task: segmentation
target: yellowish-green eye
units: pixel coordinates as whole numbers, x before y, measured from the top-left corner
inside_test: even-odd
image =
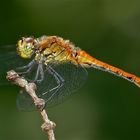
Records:
[[[31,58],[33,51],[33,49],[34,47],[32,42],[28,43],[27,42],[23,40],[19,40],[18,42],[17,49],[18,54],[23,58]]]

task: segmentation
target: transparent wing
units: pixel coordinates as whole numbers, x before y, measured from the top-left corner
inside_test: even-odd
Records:
[[[65,81],[64,84],[49,101],[47,101],[52,95],[55,91],[56,90],[49,92],[46,91],[49,91],[58,85],[53,75],[49,74],[46,70],[45,73],[45,80],[39,84],[37,86],[37,90],[36,92],[39,97],[44,99],[46,102],[46,107],[49,107],[59,103],[66,99],[71,95],[84,84],[87,78],[88,74],[86,70],[82,67],[80,65],[78,66],[75,65],[69,62],[70,63],[59,64],[51,66]],[[17,106],[19,110],[28,111],[36,110],[35,109],[35,107],[30,97],[26,92],[22,91],[18,96],[17,101]],[[44,96],[43,93],[47,92]]]
[[[29,60],[25,60],[21,58],[17,55],[16,46],[17,45],[10,45],[6,46],[0,46],[0,85],[3,85],[11,83],[7,81],[6,78],[6,73],[7,71],[12,69],[16,70],[16,68],[21,66],[26,65],[26,62],[27,64]]]

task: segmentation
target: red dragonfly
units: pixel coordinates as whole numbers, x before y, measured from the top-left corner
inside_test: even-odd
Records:
[[[59,102],[67,97],[72,93],[82,86],[87,78],[87,72],[85,68],[95,68],[100,70],[105,71],[125,79],[133,83],[140,88],[140,78],[134,75],[115,67],[96,59],[84,51],[77,47],[68,40],[64,40],[63,38],[56,36],[43,36],[39,38],[29,37],[25,38],[25,37],[18,41],[17,46],[17,55],[12,52],[7,53],[7,56],[5,60],[5,53],[0,56],[0,60],[3,60],[5,63],[3,67],[5,69],[5,73],[9,69],[14,68],[23,76],[30,81],[34,82],[38,85],[37,90],[37,95],[45,100],[48,106]],[[17,102],[19,109],[23,110],[27,110],[34,109],[34,106],[32,102],[30,97],[22,91],[21,94],[19,94]],[[9,63],[12,65],[9,68]],[[11,59],[10,62],[9,58]]]

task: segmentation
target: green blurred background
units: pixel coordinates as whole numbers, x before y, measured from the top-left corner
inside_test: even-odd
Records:
[[[119,0],[115,1],[109,0],[15,0],[3,1],[0,2],[0,46],[4,45],[16,43],[21,36],[27,36],[31,35],[38,37],[45,34],[48,35],[57,35],[74,42],[77,46],[82,48],[95,57],[99,59],[140,76],[140,0]],[[134,85],[122,79],[101,71],[89,69],[89,77],[85,85],[78,91],[76,95],[58,106],[48,109],[48,113],[51,120],[55,121],[57,125],[55,132],[57,140],[127,140],[140,139],[140,90]],[[10,85],[12,86],[1,86],[0,91],[0,140],[6,140],[10,139],[15,140],[47,140],[46,135],[40,129],[42,122],[41,118],[38,112],[19,112],[16,107],[16,97],[18,93],[18,87]]]

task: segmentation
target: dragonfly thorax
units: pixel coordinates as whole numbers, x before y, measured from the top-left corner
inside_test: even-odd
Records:
[[[44,53],[36,53],[35,56],[35,58],[34,58],[37,63],[42,64],[44,63],[46,59],[44,55],[42,54]]]

